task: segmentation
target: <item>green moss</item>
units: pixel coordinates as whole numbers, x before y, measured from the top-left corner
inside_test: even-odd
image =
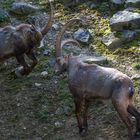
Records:
[[[48,110],[42,110],[39,112],[38,113],[36,116],[38,119],[44,121],[42,120],[47,120],[49,118],[49,114]]]
[[[137,62],[133,63],[132,65],[135,69],[140,70],[140,61],[139,63]]]
[[[10,21],[10,17],[9,19],[8,15],[4,15],[0,14],[0,24],[2,22],[6,22]]]
[[[127,56],[132,57],[138,57],[139,59],[139,53],[140,53],[138,49],[136,47],[133,47],[129,48],[125,49],[127,48],[119,48],[117,49],[112,53],[120,56],[124,56],[129,57]]]
[[[104,44],[100,41],[97,41],[96,44],[95,48],[98,53],[101,54],[109,54],[109,52],[106,48]]]
[[[73,103],[73,100],[72,95],[69,91],[68,86],[68,80],[66,77],[65,79],[61,79],[58,86],[59,92],[59,99],[61,102],[62,100],[64,105],[72,107]]]
[[[3,0],[5,1],[1,2],[0,7],[5,9],[10,10],[11,6],[12,3],[16,1],[14,0]]]
[[[108,15],[110,14],[110,9],[108,1],[104,1],[106,2],[102,2],[99,7],[99,12],[105,15],[105,14]]]
[[[137,88],[139,87],[139,81],[133,81],[134,87]]]
[[[140,9],[136,8],[136,10],[135,8],[133,12],[140,13]]]

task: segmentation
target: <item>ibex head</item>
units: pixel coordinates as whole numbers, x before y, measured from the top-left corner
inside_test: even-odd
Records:
[[[21,37],[26,45],[27,46],[35,46],[39,44],[40,44],[41,41],[43,37],[41,32],[33,25],[29,24],[20,24],[20,25],[16,27],[16,31],[15,33],[16,35]]]
[[[61,43],[62,38],[64,33],[67,28],[75,22],[81,22],[82,24],[82,20],[78,19],[73,19],[69,21],[62,27],[62,28],[58,35],[57,36],[55,50],[56,48],[56,59],[55,72],[56,74],[60,74],[65,71],[67,70],[68,65],[68,61],[70,56],[62,56],[62,47],[66,44],[70,43],[74,43],[79,46],[81,45],[75,40],[73,39],[67,39]]]
[[[58,75],[67,70],[68,62],[68,56],[63,56],[65,57],[59,57],[56,59],[55,70],[55,74],[57,74]]]
[[[41,32],[33,25],[31,25],[31,26],[30,30],[31,28],[30,33],[32,34],[31,38],[32,42],[40,42],[42,40],[43,36]]]

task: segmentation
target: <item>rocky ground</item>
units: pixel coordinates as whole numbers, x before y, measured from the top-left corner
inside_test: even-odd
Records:
[[[74,55],[83,54],[83,57],[88,56],[92,57],[101,65],[114,67],[132,77],[136,91],[134,98],[135,105],[140,111],[140,97],[137,93],[140,88],[140,52],[139,27],[135,26],[132,23],[130,18],[130,27],[117,23],[117,27],[121,28],[126,27],[118,32],[114,26],[115,21],[109,22],[118,11],[118,5],[114,4],[110,4],[114,11],[111,10],[107,1],[103,2],[96,6],[92,1],[84,4],[79,4],[73,8],[64,7],[62,3],[57,2],[53,3],[55,10],[55,22],[52,29],[45,37],[40,47],[35,49],[39,62],[30,75],[19,78],[15,78],[14,72],[18,65],[14,58],[0,64],[0,133],[0,140],[92,140],[127,140],[127,130],[114,109],[110,101],[103,102],[98,100],[92,103],[89,113],[88,119],[89,121],[89,130],[86,136],[82,137],[78,134],[77,124],[74,112],[74,106],[73,99],[68,89],[67,80],[67,74],[65,73],[60,76],[54,75],[53,69],[55,62],[55,54],[54,47],[56,35],[60,29],[62,24],[72,18],[80,18],[84,19],[88,22],[84,27],[74,26],[65,34],[65,38],[72,37],[74,32],[82,28],[83,28],[87,31],[83,33],[87,40],[86,42],[81,43],[81,48],[71,45],[67,45],[63,53],[74,53]],[[19,15],[20,10],[18,9],[16,14],[11,11],[11,5],[14,1],[2,0],[0,7],[5,10],[4,16],[0,16],[1,27],[10,23],[13,25],[28,21],[33,22],[36,20],[40,21],[36,24],[40,27],[46,23],[49,15],[44,13],[45,9],[45,5],[44,1],[34,1],[30,4],[36,5],[40,10],[33,7],[28,8],[24,7],[22,13],[24,16]],[[132,38],[122,39],[122,33],[127,29],[136,33]],[[133,12],[138,14],[139,10],[133,8]],[[122,5],[121,6],[121,11],[125,11]],[[111,31],[111,27],[113,24],[113,31]],[[129,7],[130,3],[125,4]],[[48,8],[46,13],[50,12]],[[140,21],[139,17],[135,19]],[[132,29],[128,29],[131,27],[135,27]],[[91,60],[87,63],[92,63]],[[134,118],[131,119],[135,122]]]

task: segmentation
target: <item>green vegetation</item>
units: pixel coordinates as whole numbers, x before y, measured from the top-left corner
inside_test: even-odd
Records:
[[[0,7],[1,8],[3,8],[9,11],[10,11],[11,5],[14,1],[15,3],[15,0],[5,0],[1,2]]]
[[[131,65],[135,68],[135,69],[140,70],[140,62],[136,62]]]

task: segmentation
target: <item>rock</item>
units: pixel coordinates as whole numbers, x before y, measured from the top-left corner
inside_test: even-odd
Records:
[[[23,67],[21,66],[17,68],[16,67],[15,74],[17,78],[20,78],[24,76],[22,75],[21,72],[23,69]]]
[[[48,72],[47,71],[43,71],[42,73],[41,71],[41,76],[45,78],[48,76]]]
[[[11,9],[13,13],[23,15],[27,15],[35,12],[39,10],[40,9],[36,7],[27,3],[21,2],[14,2],[12,5]]]
[[[64,111],[62,107],[61,107],[57,108],[57,110],[55,112],[56,115],[60,115],[64,114]]]
[[[36,88],[37,87],[39,87],[43,84],[39,83],[35,83]]]
[[[124,30],[124,31],[120,33],[120,37],[123,42],[129,42],[135,39],[136,35],[136,31],[126,30]]]
[[[54,23],[52,26],[52,28],[56,30],[57,32],[60,28],[61,24],[57,22],[58,23]]]
[[[137,34],[140,34],[140,29],[137,29],[135,30]]]
[[[96,2],[88,2],[87,5],[90,9],[95,9],[100,5]]]
[[[49,18],[49,14],[44,12],[44,13],[39,14],[35,14],[36,17],[37,15],[37,25],[38,23],[40,30],[42,27],[43,29],[46,24],[47,22],[48,24]]]
[[[64,115],[70,116],[72,112],[70,107],[68,106],[63,106],[65,107],[60,107],[56,110],[55,114],[57,115],[61,115],[66,114]]]
[[[137,9],[132,7],[129,7],[123,10],[131,12],[134,12],[132,13],[136,12]]]
[[[128,12],[130,11],[125,10],[124,11],[120,11],[113,15],[113,16],[110,20],[110,26],[113,32],[114,31],[120,31],[124,29],[139,29],[140,27],[140,14],[138,13]]]
[[[44,56],[48,56],[50,54],[50,50],[46,49],[43,53]]]
[[[72,113],[72,111],[70,107],[69,106],[65,106],[63,107],[64,113],[65,115],[70,116]]]
[[[132,76],[131,79],[134,80],[140,80],[140,74],[136,74]]]
[[[112,34],[107,35],[109,36],[103,37],[102,42],[107,48],[113,50],[118,48],[122,46],[122,40],[119,38],[114,36],[114,33],[110,33]]]
[[[54,67],[56,63],[56,59],[55,58],[51,58],[49,61],[49,65],[50,67]]]
[[[34,15],[30,14],[32,15],[28,15],[26,22],[32,23],[33,24],[40,29],[44,27],[44,24],[45,26],[47,22],[48,24],[49,16],[46,12],[45,14],[45,12],[40,14],[39,12]]]
[[[125,6],[128,7],[133,7],[140,8],[140,0],[126,0],[125,2]]]
[[[10,17],[8,13],[8,12],[1,8],[0,9],[0,22],[3,22],[10,21]]]
[[[111,9],[113,10],[117,10],[123,7],[124,5],[125,0],[109,0],[109,4]]]
[[[102,42],[102,43],[106,45],[108,49],[113,49],[113,50],[117,48],[120,48],[124,42],[125,43],[132,41],[133,40],[134,40],[137,34],[137,32],[135,31],[128,30],[124,30],[119,32],[109,34],[108,36],[103,37]]]
[[[61,122],[57,122],[59,121],[55,122],[55,127],[58,128],[62,128],[63,127],[63,123]]]
[[[75,39],[80,42],[85,44],[89,44],[89,40],[91,35],[90,34],[88,30],[80,28],[80,29],[77,30],[79,31],[74,32],[73,36],[74,38]]]
[[[93,3],[89,6],[91,10],[92,9],[96,9],[97,7],[98,6],[94,3]]]

